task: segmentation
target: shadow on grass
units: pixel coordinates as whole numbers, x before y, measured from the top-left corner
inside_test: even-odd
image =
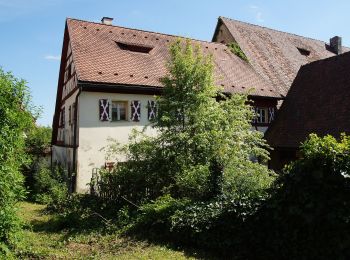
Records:
[[[33,232],[56,233],[62,233],[61,242],[70,240],[75,237],[82,236],[89,236],[97,234],[100,236],[117,234],[117,236],[123,239],[122,244],[128,245],[133,244],[142,243],[146,245],[152,245],[161,246],[171,250],[183,252],[186,257],[194,257],[194,258],[214,260],[219,259],[226,259],[218,252],[212,252],[188,246],[181,245],[177,243],[171,242],[171,239],[153,234],[147,234],[141,231],[123,232],[115,225],[107,225],[98,215],[91,215],[85,218],[82,217],[75,214],[68,215],[63,217],[58,215],[50,214],[44,209],[36,210],[35,214],[49,217],[38,218],[31,220],[29,227]]]

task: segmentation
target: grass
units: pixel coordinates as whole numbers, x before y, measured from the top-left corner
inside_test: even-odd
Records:
[[[165,245],[158,245],[121,236],[117,234],[103,234],[91,231],[87,232],[77,232],[71,229],[62,229],[57,221],[55,221],[55,216],[44,212],[46,206],[27,202],[21,202],[19,213],[25,224],[21,241],[18,245],[16,250],[17,256],[21,259],[163,259],[196,259],[196,253],[187,254],[182,250],[169,247]]]

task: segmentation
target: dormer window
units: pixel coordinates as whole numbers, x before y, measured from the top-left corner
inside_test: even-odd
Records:
[[[133,52],[144,53],[148,54],[153,48],[154,47],[143,45],[132,44],[130,43],[116,42],[117,45],[120,49],[125,50],[131,51]]]
[[[303,48],[298,48],[297,46],[297,48],[301,55],[305,56],[309,56],[311,52],[310,51]]]

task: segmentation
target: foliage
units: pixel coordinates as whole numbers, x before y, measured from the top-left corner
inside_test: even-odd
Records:
[[[233,53],[243,60],[247,62],[249,62],[247,57],[240,47],[237,42],[232,42],[227,45],[228,47],[231,51]]]
[[[52,130],[51,127],[45,126],[36,126],[26,131],[26,135],[25,144],[29,154],[33,157],[40,157],[44,155],[48,148],[50,148]]]
[[[164,87],[163,95],[157,98],[158,114],[150,127],[157,130],[157,135],[153,136],[147,135],[147,129],[141,132],[135,131],[130,135],[128,144],[122,146],[113,140],[107,150],[108,161],[118,161],[112,171],[102,170],[91,183],[95,194],[107,204],[119,209],[118,218],[125,216],[124,220],[129,223],[129,231],[141,231],[149,237],[159,236],[191,245],[202,246],[213,249],[219,249],[239,243],[240,239],[232,239],[230,231],[235,233],[242,229],[248,217],[254,215],[269,195],[268,191],[276,176],[259,162],[266,162],[268,158],[267,146],[260,132],[251,130],[251,120],[254,115],[245,95],[222,95],[214,84],[212,56],[203,56],[199,48],[179,41],[172,45],[170,50],[171,58],[168,65],[169,74],[162,80]]]
[[[30,159],[30,163],[22,168],[22,172],[25,178],[25,186],[28,192],[28,198],[34,200],[36,195],[38,191],[34,186],[36,181],[34,176],[39,174],[39,171],[41,171],[46,155],[50,152],[51,132],[52,132],[50,127],[36,126],[27,130],[26,133],[25,145],[27,154]]]
[[[110,192],[115,195],[109,195],[115,199],[127,198],[137,204],[153,200],[161,196],[168,194],[175,198],[186,198],[194,200],[207,200],[223,194],[230,194],[237,191],[251,195],[257,194],[252,190],[261,191],[269,187],[274,179],[265,166],[250,159],[257,158],[265,162],[268,158],[267,147],[260,132],[251,130],[252,109],[247,105],[247,97],[243,95],[224,96],[218,93],[218,88],[214,85],[212,56],[204,56],[198,47],[193,48],[189,42],[185,44],[179,41],[172,45],[170,49],[171,59],[168,65],[169,75],[162,79],[164,87],[163,95],[157,101],[159,113],[151,126],[159,133],[155,136],[147,136],[145,132],[140,133],[134,132],[130,137],[129,143],[123,147],[114,144],[113,148],[115,153],[124,152],[127,162],[120,164],[115,168],[113,173],[103,173],[102,179],[109,179],[100,183]],[[248,176],[244,178],[239,176]]]
[[[52,167],[44,160],[40,160],[36,168],[37,169],[33,174],[33,180],[34,178],[32,194],[35,201],[44,204],[48,204],[48,208],[51,210],[61,210],[69,196],[68,187],[68,176],[66,172],[61,167],[52,165]]]
[[[10,73],[6,73],[0,68],[0,249],[0,256],[6,246],[14,240],[14,235],[19,228],[19,222],[16,215],[16,205],[18,201],[24,198],[25,194],[23,186],[23,177],[20,171],[20,167],[24,164],[28,162],[25,152],[25,132],[33,126],[34,118],[32,113],[33,109],[30,102],[30,96],[25,81],[17,79]]]
[[[316,258],[329,259],[347,259],[350,255],[350,221],[350,183],[349,179],[350,173],[350,137],[343,135],[338,142],[333,136],[318,137],[312,133],[309,138],[301,147],[302,158],[286,167],[283,174],[279,177],[274,194],[266,203],[265,207],[259,212],[251,222],[251,230],[250,237],[247,243],[258,245],[254,251],[254,255],[259,255],[263,258],[275,258],[278,254],[278,258],[301,259],[312,259]]]

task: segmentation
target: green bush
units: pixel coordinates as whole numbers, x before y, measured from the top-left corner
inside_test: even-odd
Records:
[[[15,235],[21,226],[16,215],[16,204],[25,197],[25,192],[23,186],[23,176],[20,171],[21,167],[29,162],[25,152],[25,132],[32,128],[34,124],[35,115],[31,112],[33,109],[30,102],[30,96],[25,81],[17,79],[10,73],[5,73],[0,67],[0,257],[6,250],[5,248],[15,242]]]
[[[350,255],[350,158],[350,137],[343,135],[339,141],[330,136],[320,137],[311,134],[309,138],[301,147],[302,158],[286,167],[276,183],[276,188],[271,198],[267,200],[263,208],[251,219],[250,232],[247,236],[246,244],[256,244],[252,253],[264,259],[272,259],[278,257],[284,259],[348,259]]]
[[[44,204],[48,204],[48,209],[55,211],[60,210],[64,207],[69,196],[68,187],[68,178],[67,174],[63,169],[58,166],[51,166],[45,161],[41,161],[38,165],[36,170],[33,174],[33,178],[34,180],[32,193],[34,198],[36,202]]]
[[[162,237],[169,235],[171,227],[171,219],[173,215],[177,210],[185,208],[191,201],[184,199],[174,199],[169,195],[165,195],[152,202],[142,205],[138,211],[138,216],[136,222],[136,227],[144,232],[148,232],[148,234],[162,234]]]

